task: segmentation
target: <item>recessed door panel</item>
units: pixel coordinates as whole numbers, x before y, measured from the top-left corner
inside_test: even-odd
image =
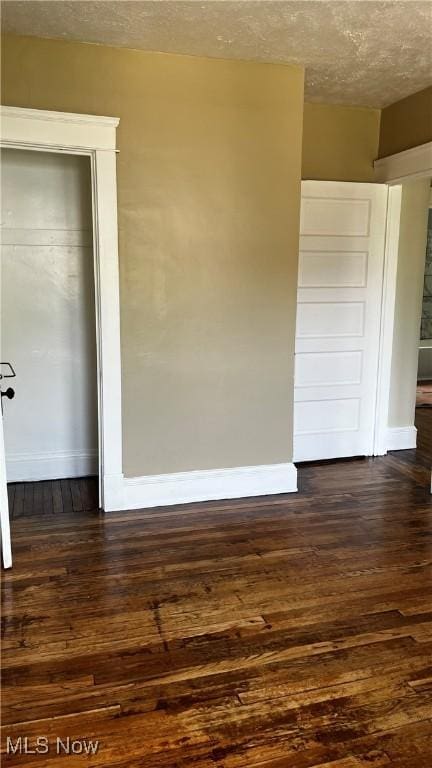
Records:
[[[331,251],[310,251],[300,251],[299,262],[299,288],[332,287],[365,287],[367,274],[367,252]]]
[[[325,386],[357,385],[361,383],[362,367],[362,351],[348,351],[344,352],[298,353],[296,357],[295,379],[297,388]]]

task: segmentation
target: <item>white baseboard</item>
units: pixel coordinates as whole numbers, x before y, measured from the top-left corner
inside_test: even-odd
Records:
[[[417,442],[417,430],[415,426],[408,426],[410,427],[388,428],[387,433],[387,450],[391,451],[396,450],[404,450],[416,448]]]
[[[8,482],[22,482],[77,477],[81,477],[98,474],[98,459],[96,450],[86,450],[67,451],[38,453],[24,453],[8,454],[6,458],[6,473]]]
[[[277,464],[194,471],[126,478],[121,475],[104,475],[104,502],[105,512],[146,508],[196,502],[295,492],[297,488],[297,470],[293,463]],[[70,452],[35,454],[28,453],[8,455],[7,460],[7,482],[20,482],[85,476],[98,473],[97,451],[72,451]]]
[[[125,479],[123,474],[105,474],[102,479],[103,506],[104,512],[119,511],[127,509],[124,502],[125,492]]]
[[[297,470],[293,463],[278,464],[195,471],[129,478],[123,478],[123,509],[134,509],[197,502],[293,492],[297,490]]]

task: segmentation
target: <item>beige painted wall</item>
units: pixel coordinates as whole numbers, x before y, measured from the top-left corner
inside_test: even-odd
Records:
[[[124,471],[127,476],[187,470],[284,462],[292,458],[293,361],[297,274],[303,96],[303,70],[297,67],[185,57],[34,38],[9,37],[3,42],[2,103],[15,106],[119,116],[118,196],[120,245]]]
[[[430,191],[430,179],[423,179],[403,184],[402,197],[396,295],[395,318],[391,375],[391,386],[389,412],[389,427],[406,427],[414,425],[418,354],[426,248],[428,210]]]
[[[304,114],[302,179],[370,182],[374,180],[373,169],[373,161],[377,158],[380,123],[380,111],[375,109],[308,103],[304,104]]]
[[[432,86],[395,103],[383,109],[381,115],[381,123],[379,147],[379,157],[383,157],[432,141]]]

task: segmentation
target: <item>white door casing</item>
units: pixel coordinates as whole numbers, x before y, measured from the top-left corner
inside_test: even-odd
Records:
[[[389,202],[389,209],[387,218],[388,236],[386,267],[385,288],[389,289],[383,297],[383,324],[384,334],[382,338],[381,353],[381,372],[379,386],[379,395],[376,442],[376,453],[382,453],[383,445],[388,443],[386,435],[391,379],[391,353],[395,299],[395,287],[397,266],[401,197],[402,190],[400,184],[424,177],[432,178],[432,142],[421,145],[374,161],[375,179],[390,185]],[[432,472],[430,489],[432,494]]]
[[[62,152],[89,156],[91,165],[95,291],[98,368],[99,458],[100,504],[106,511],[121,509],[123,504],[121,388],[120,323],[118,254],[116,159],[116,129],[119,122],[118,118],[7,107],[1,107],[1,146],[38,151]],[[2,522],[4,517],[6,487],[4,476],[0,475],[0,495]],[[0,472],[4,461],[3,430],[0,422]]]
[[[295,367],[294,413],[294,462],[373,454],[377,388],[387,200],[388,190],[386,185],[338,182],[306,181],[302,183]]]

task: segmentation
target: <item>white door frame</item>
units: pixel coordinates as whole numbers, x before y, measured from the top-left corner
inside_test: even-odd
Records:
[[[119,123],[119,118],[47,111],[2,106],[0,110],[1,118],[1,147],[89,156],[91,169],[93,236],[97,354],[98,426],[99,498],[101,508],[107,511],[121,508],[123,483],[122,464],[121,362],[118,250],[116,160],[116,129]],[[0,438],[0,465],[4,460],[4,445]],[[0,490],[0,499],[6,490],[3,486]]]
[[[391,370],[396,292],[402,189],[402,183],[425,177],[432,177],[432,142],[374,161],[375,181],[389,185],[386,231],[386,239],[382,297],[380,346],[375,427],[374,455],[383,455],[387,453],[389,441],[388,421],[391,380]]]
[[[389,188],[388,192],[385,247],[380,328],[380,344],[378,366],[375,423],[374,448],[374,455],[386,455],[388,448],[388,423],[390,399],[392,354],[393,344],[396,291],[400,219],[401,210],[402,188],[400,184]]]

